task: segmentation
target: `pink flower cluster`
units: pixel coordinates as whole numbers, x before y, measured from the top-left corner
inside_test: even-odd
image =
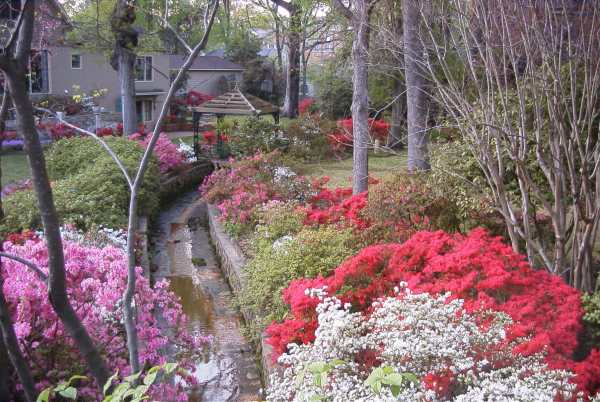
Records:
[[[98,248],[80,245],[72,242],[64,242],[65,261],[69,298],[76,312],[100,349],[111,371],[124,376],[129,374],[129,370],[125,331],[122,321],[122,294],[126,285],[127,259],[122,251],[113,247]],[[30,269],[12,260],[2,259],[2,274],[5,280],[3,289],[8,301],[19,342],[40,389],[68,378],[74,374],[88,374],[87,368],[68,334],[52,308],[47,293],[47,287]],[[178,350],[191,352],[203,349],[208,339],[204,337],[191,335],[187,331],[186,319],[176,297],[168,288],[168,282],[162,281],[151,287],[147,278],[142,277],[142,270],[138,267],[135,304],[137,311],[137,327],[140,344],[140,360],[153,365],[165,363],[168,358],[163,355],[162,350],[169,345],[177,345]],[[5,241],[4,248],[7,253],[17,255],[35,263],[46,273],[48,256],[45,242],[31,239],[20,246]],[[187,400],[186,395],[180,385],[162,384],[151,391],[156,400]],[[97,400],[98,388],[89,381],[80,391],[84,400]],[[185,368],[191,368],[191,361],[185,358],[179,362]],[[157,310],[164,318],[164,322],[158,323]],[[169,334],[164,330],[162,326],[169,327]]]
[[[161,174],[164,174],[182,167],[187,164],[187,160],[185,156],[165,133],[161,133],[157,141],[153,152],[159,162],[159,167]],[[141,133],[135,133],[128,137],[132,140],[138,141],[145,149],[150,141],[151,136]]]

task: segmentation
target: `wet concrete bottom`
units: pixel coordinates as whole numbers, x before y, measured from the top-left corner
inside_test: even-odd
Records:
[[[221,271],[210,243],[207,228],[200,224],[199,216],[202,206],[200,202],[195,201],[182,212],[163,221],[163,241],[157,242],[158,253],[154,260],[158,265],[157,277],[166,276],[170,279],[172,289],[181,299],[183,311],[188,317],[191,331],[213,336],[213,342],[204,361],[198,361],[195,375],[201,384],[188,399],[196,402],[255,401],[261,399],[260,391],[261,387],[260,374],[254,351],[249,343],[241,333],[241,316],[234,306],[232,293]]]

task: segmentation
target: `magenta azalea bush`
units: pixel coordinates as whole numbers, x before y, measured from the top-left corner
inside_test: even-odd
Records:
[[[65,241],[64,248],[69,296],[72,305],[100,349],[111,371],[123,376],[130,374],[126,344],[126,336],[122,320],[122,307],[121,298],[126,284],[127,262],[125,254],[117,248],[111,247],[98,248]],[[46,285],[29,269],[13,260],[3,259],[1,269],[5,281],[3,289],[8,301],[18,339],[40,390],[76,374],[87,374],[87,368],[68,334],[53,310],[48,298]],[[137,326],[140,344],[140,360],[153,366],[176,359],[182,368],[193,369],[192,360],[195,351],[201,352],[209,339],[198,334],[187,333],[186,319],[176,297],[168,288],[168,281],[157,282],[152,289],[147,279],[142,276],[142,269],[138,268],[135,303],[138,317]],[[36,263],[47,274],[47,249],[44,240],[30,240],[19,246],[9,242],[4,243],[5,251]],[[153,399],[166,401],[187,400],[187,395],[181,385],[163,384],[154,386],[151,392]],[[89,380],[80,390],[80,395],[86,400],[98,400],[98,387]],[[181,356],[166,357],[162,352],[167,346],[175,348]],[[164,324],[157,321],[159,313],[164,319]],[[188,384],[193,382],[193,378],[186,378]],[[20,388],[15,377],[16,389]],[[170,329],[167,334],[164,325]]]
[[[158,139],[153,152],[159,162],[159,167],[161,174],[164,174],[178,169],[187,164],[187,160],[186,156],[170,139],[166,134],[161,133]],[[139,133],[134,133],[128,138],[139,142],[146,149],[151,137],[152,136]]]

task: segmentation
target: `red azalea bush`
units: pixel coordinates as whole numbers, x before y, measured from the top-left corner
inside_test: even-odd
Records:
[[[526,338],[514,349],[515,353],[530,354],[543,351],[547,352],[546,360],[551,366],[568,368],[577,373],[576,381],[583,390],[594,391],[600,387],[600,353],[596,349],[582,362],[574,362],[573,357],[578,345],[578,336],[582,328],[582,309],[579,292],[566,284],[560,278],[545,271],[532,269],[521,255],[517,254],[498,237],[491,237],[484,229],[477,229],[466,235],[451,235],[442,231],[417,233],[403,244],[388,244],[368,247],[339,266],[332,275],[326,278],[305,279],[293,281],[283,294],[293,313],[294,318],[268,328],[269,342],[275,349],[275,357],[284,352],[288,343],[310,341],[309,333],[315,326],[315,310],[318,300],[307,295],[307,289],[327,287],[328,292],[364,311],[379,297],[393,294],[393,287],[404,281],[416,293],[426,292],[432,294],[451,292],[451,297],[465,299],[465,308],[469,311],[489,309],[507,313],[515,322],[508,328],[507,341]]]
[[[301,100],[298,105],[299,113],[301,114],[305,114],[310,113],[315,105],[315,99],[311,98],[306,98],[302,100]]]
[[[13,140],[17,138],[17,134],[16,131],[8,130],[1,132],[0,135],[0,139],[3,140]]]
[[[112,247],[96,248],[64,240],[66,277],[70,300],[76,313],[99,346],[110,371],[124,377],[130,373],[125,333],[122,322],[122,295],[126,285],[127,273],[127,259],[122,250]],[[73,374],[87,375],[88,369],[70,336],[56,315],[49,301],[46,286],[35,273],[16,261],[3,259],[1,268],[4,279],[3,288],[13,320],[16,334],[39,390],[68,378]],[[168,288],[168,282],[162,280],[151,287],[149,281],[142,274],[142,269],[138,267],[136,271],[136,300],[140,361],[154,365],[164,363],[166,358],[162,350],[169,345],[176,345],[184,353],[179,365],[188,370],[194,369],[189,353],[200,352],[208,339],[198,334],[190,334],[187,330],[187,320],[176,297]],[[48,273],[47,264],[48,256],[45,241],[25,241],[21,246],[5,241],[4,250],[8,253],[22,257],[36,264],[44,273]],[[163,384],[151,387],[152,400],[188,400],[182,384]],[[99,400],[98,389],[92,382],[86,381],[79,390],[82,400]],[[158,305],[161,309],[163,322],[158,319],[155,310]],[[14,388],[19,388],[17,377],[13,378]],[[186,381],[194,380],[186,375]],[[164,331],[165,325],[171,331]]]
[[[109,127],[105,127],[101,128],[98,128],[96,131],[96,135],[101,136],[99,137],[111,136],[115,135],[113,128]]]
[[[353,122],[352,118],[337,120],[338,129],[329,134],[330,146],[334,152],[338,153],[346,147],[351,147],[353,143]],[[369,135],[373,140],[379,140],[383,142],[386,140],[390,129],[390,124],[382,120],[378,120],[371,118],[368,119]]]
[[[206,131],[202,133],[202,136],[206,144],[211,145],[215,145],[217,141],[217,137],[215,132],[213,131]]]
[[[46,126],[46,128],[49,132],[52,139],[56,141],[65,138],[71,138],[76,135],[76,131],[70,127],[63,123],[57,123],[55,124],[51,124]]]

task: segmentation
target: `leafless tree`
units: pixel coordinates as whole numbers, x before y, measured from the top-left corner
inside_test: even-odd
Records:
[[[600,109],[600,2],[596,0],[585,2],[572,2],[565,0],[531,0],[519,2],[490,2],[486,0],[440,2],[435,17],[427,23],[427,34],[422,43],[433,43],[424,66],[437,87],[435,97],[439,99],[465,139],[485,176],[498,208],[504,219],[513,248],[518,252],[523,246],[530,263],[537,266],[543,265],[552,273],[561,275],[577,288],[589,291],[593,289],[594,266],[593,253],[600,216],[600,144],[598,140]],[[507,188],[516,181],[518,191],[512,192]]]

